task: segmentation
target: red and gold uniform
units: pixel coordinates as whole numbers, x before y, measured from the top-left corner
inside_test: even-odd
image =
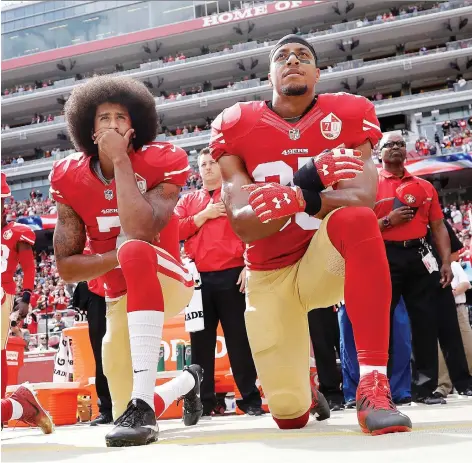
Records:
[[[328,222],[338,223],[340,217],[349,215],[338,209],[330,214],[322,221],[303,212],[295,214],[278,233],[247,245],[245,258],[248,269],[246,290],[247,304],[245,316],[248,335],[258,374],[274,419],[293,420],[301,419],[311,405],[311,392],[309,384],[309,338],[307,314],[312,309],[336,304],[344,298],[345,261],[328,236]],[[239,103],[223,111],[213,123],[210,147],[213,157],[217,160],[225,154],[237,156],[242,160],[253,182],[272,182],[287,185],[291,183],[296,172],[313,157],[327,150],[338,148],[355,149],[368,140],[374,147],[382,136],[373,104],[364,98],[344,93],[318,95],[316,104],[296,123],[289,123],[271,110],[266,102]],[[378,233],[378,229],[373,213],[366,208],[352,208],[353,212],[358,209],[360,215],[370,213],[371,222]],[[355,231],[352,236],[362,236]]]
[[[2,228],[1,257],[1,266],[2,320],[2,347],[4,346],[8,335],[9,327],[9,316],[12,309],[16,292],[16,284],[13,277],[20,262],[20,258],[18,250],[18,243],[23,242],[33,246],[36,238],[35,233],[26,225],[11,222]],[[33,271],[25,272],[25,277],[23,283],[23,288],[32,290],[34,287],[34,260],[28,266],[33,265]]]
[[[126,239],[121,227],[118,209],[115,180],[106,185],[93,173],[91,163],[92,157],[77,153],[55,163],[50,176],[51,194],[56,201],[71,206],[84,222],[91,254],[98,254],[118,249]],[[132,373],[126,305],[126,283],[121,269],[119,266],[100,277],[100,283],[103,283],[108,304],[107,311],[107,332],[103,342],[103,356],[104,372],[108,379],[113,403],[114,415],[119,416],[126,408],[132,389]],[[162,289],[166,317],[172,317],[179,313],[190,301],[193,291],[192,275],[180,264],[178,233],[178,219],[174,216],[153,242],[158,264],[158,276]],[[189,169],[186,151],[165,142],[146,145],[139,150],[130,154],[133,169],[138,187],[143,194],[164,182],[181,186],[185,185]]]
[[[318,95],[318,103],[296,124],[290,124],[269,109],[265,102],[238,103],[222,112],[212,124],[212,138],[210,144],[213,157],[217,160],[224,153],[239,156],[245,163],[248,173],[255,182],[275,182],[286,185],[292,181],[294,173],[299,169],[312,157],[327,149],[332,149],[337,147],[354,148],[369,139],[373,146],[380,140],[381,134],[375,111],[374,105],[365,98],[344,93]],[[283,230],[276,234],[251,244],[246,251],[246,262],[249,269],[260,270],[269,270],[282,268],[296,263],[305,253],[321,221],[304,213],[298,213]]]

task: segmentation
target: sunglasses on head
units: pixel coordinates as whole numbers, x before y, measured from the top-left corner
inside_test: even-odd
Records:
[[[401,148],[405,147],[406,145],[405,141],[391,141],[393,142],[388,142],[383,145],[383,148],[393,148],[395,145]]]

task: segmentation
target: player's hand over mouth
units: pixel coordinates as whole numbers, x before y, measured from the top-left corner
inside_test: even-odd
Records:
[[[128,155],[128,149],[130,145],[130,140],[134,133],[134,129],[128,129],[124,136],[123,136],[114,129],[106,129],[100,128],[94,135],[94,143],[98,145],[99,149],[99,152],[105,155],[113,162],[115,162],[122,157]]]

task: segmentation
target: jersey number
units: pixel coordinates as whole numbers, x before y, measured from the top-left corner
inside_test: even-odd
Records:
[[[119,234],[116,238],[116,244],[115,249],[118,249],[125,240],[126,242],[126,237],[124,233],[121,225],[119,216],[102,216],[97,218],[97,223],[99,231],[104,233],[108,233],[114,228],[119,228]],[[117,268],[120,268],[119,264]]]
[[[10,250],[7,246],[2,244],[1,247],[1,273],[3,273],[7,270],[9,254],[10,254]]]
[[[287,185],[293,181],[294,172],[291,166],[283,161],[273,161],[258,165],[253,172],[252,175],[255,181],[260,182],[267,182],[269,177],[278,177],[278,180],[274,180],[283,185]],[[291,221],[294,220],[296,224],[304,230],[314,230],[319,228],[321,220],[311,216],[304,212],[295,214]],[[307,157],[305,158],[298,158],[298,169],[302,168],[311,158]],[[282,230],[288,225],[286,225],[280,230]]]

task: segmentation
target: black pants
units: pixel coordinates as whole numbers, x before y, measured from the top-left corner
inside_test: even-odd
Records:
[[[215,353],[217,330],[218,323],[220,322],[225,336],[226,346],[235,382],[243,398],[237,405],[243,409],[249,405],[260,406],[261,402],[260,394],[255,384],[257,375],[247,336],[244,316],[245,308],[245,295],[239,292],[239,287],[236,283],[242,268],[234,268],[217,272],[201,272],[202,290],[202,300],[205,329],[191,334],[192,363],[200,364],[204,370],[203,381],[201,387],[201,399],[207,409],[216,405],[215,390]]]
[[[415,365],[415,370],[413,375],[412,392],[415,397],[423,397],[431,395],[437,387],[438,379],[438,355],[437,344],[439,336],[448,351],[446,362],[454,385],[462,390],[468,381],[468,375],[464,349],[462,345],[455,306],[448,304],[448,292],[452,297],[451,288],[442,290],[439,281],[440,277],[439,272],[429,273],[423,263],[418,247],[405,248],[386,243],[387,257],[389,261],[392,285],[392,291],[391,314],[397,305],[402,295],[411,321],[412,343]],[[392,365],[395,360],[391,354],[391,342],[389,356],[389,371],[391,371]]]
[[[73,305],[78,308],[87,312],[87,317],[89,329],[89,337],[95,361],[96,368],[95,377],[95,383],[98,400],[99,412],[105,414],[112,414],[112,404],[107,379],[103,372],[102,357],[102,341],[106,331],[106,307],[105,298],[97,295],[88,289],[87,283],[82,282],[78,284],[74,294]]]
[[[337,403],[343,403],[342,382],[342,378],[341,373],[337,366],[336,357],[336,352],[340,353],[340,333],[337,314],[332,307],[313,310],[308,313],[309,330],[312,343],[320,386],[320,391],[324,394],[328,401],[331,400]]]
[[[459,392],[464,392],[468,387],[472,386],[472,378],[469,373],[468,365],[458,319],[455,299],[452,293],[452,288],[450,287],[439,289],[437,309],[438,311],[438,333],[439,343],[442,350],[452,383]]]
[[[105,298],[90,292],[89,302],[87,309],[87,315],[89,326],[89,336],[94,356],[96,367],[95,383],[98,399],[98,404],[100,413],[112,413],[112,404],[107,379],[103,372],[102,357],[102,341],[106,331],[106,307]]]

